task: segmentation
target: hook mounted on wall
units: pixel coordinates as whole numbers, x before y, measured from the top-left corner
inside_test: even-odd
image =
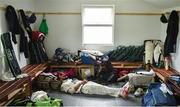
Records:
[[[41,14],[43,15],[43,19],[45,19],[46,14],[45,13]]]

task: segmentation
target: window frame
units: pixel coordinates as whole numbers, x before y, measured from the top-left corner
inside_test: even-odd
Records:
[[[108,46],[114,46],[114,27],[115,13],[115,6],[113,5],[82,5],[81,8],[81,18],[82,18],[81,22],[82,20],[82,45],[93,45]],[[88,26],[86,27],[90,26],[99,27],[99,26],[106,27],[111,26],[112,28],[112,43],[108,44],[110,43],[99,43],[101,44],[95,43],[85,43],[84,40],[84,27]],[[84,9],[87,8],[110,8],[108,7],[112,8],[112,24],[84,24],[83,22],[84,22],[83,18],[84,20],[83,16],[84,18]]]

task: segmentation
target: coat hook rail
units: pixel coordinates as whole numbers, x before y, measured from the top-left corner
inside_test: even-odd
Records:
[[[164,13],[165,14],[170,14],[170,12],[118,12],[114,14],[117,15],[145,15],[149,16],[154,15],[160,15]],[[45,14],[48,15],[81,15],[81,13],[79,12],[39,12],[25,11],[27,14],[36,13],[34,14],[41,15]],[[1,10],[5,11],[6,7],[4,6],[5,7],[0,6],[0,10]],[[180,10],[176,10],[176,11],[180,13]]]

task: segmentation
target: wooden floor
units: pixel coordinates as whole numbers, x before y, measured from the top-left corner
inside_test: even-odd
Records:
[[[56,98],[61,98],[63,101],[64,106],[76,106],[80,107],[89,106],[97,107],[99,106],[104,107],[121,106],[140,106],[141,104],[141,98],[137,98],[132,95],[129,95],[129,98],[125,99],[121,98],[116,98],[108,96],[92,95],[79,94],[75,94],[71,95],[66,93],[55,91],[50,90],[48,91],[47,91],[50,96]]]

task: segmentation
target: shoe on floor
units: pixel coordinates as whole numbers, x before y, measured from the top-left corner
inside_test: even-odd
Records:
[[[134,96],[139,97],[143,95],[144,94],[144,90],[141,88],[139,88],[135,91]]]

